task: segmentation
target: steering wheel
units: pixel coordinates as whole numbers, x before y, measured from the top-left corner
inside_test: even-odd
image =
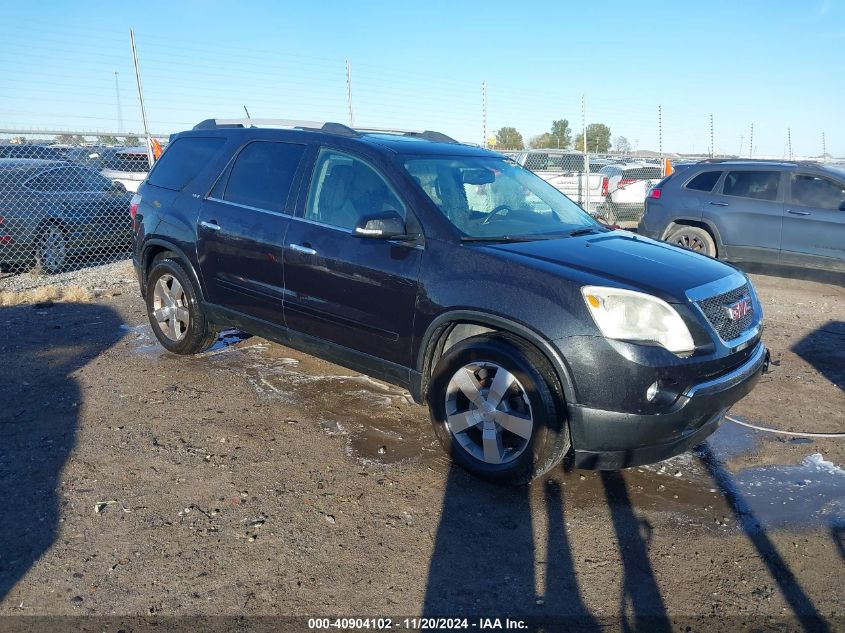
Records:
[[[490,223],[494,217],[503,211],[513,211],[513,209],[505,204],[496,206],[481,223],[481,224],[485,225]]]

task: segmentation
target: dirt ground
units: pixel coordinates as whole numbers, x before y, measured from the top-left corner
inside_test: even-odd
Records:
[[[516,616],[558,622],[547,630],[618,628],[620,619],[649,618],[631,626],[643,630],[845,630],[845,440],[761,433],[729,421],[697,451],[649,467],[606,473],[559,469],[525,488],[504,489],[479,482],[451,465],[432,440],[426,410],[412,403],[407,393],[261,339],[227,333],[210,352],[191,358],[171,356],[154,342],[136,288],[129,283],[117,296],[100,296],[93,303],[0,307],[0,404],[0,614],[7,616],[211,616],[271,615],[352,616]],[[730,414],[751,424],[796,432],[845,433],[845,289],[838,285],[754,275],[766,312],[765,340],[772,350],[772,370]],[[4,617],[0,628],[21,626],[22,618]]]

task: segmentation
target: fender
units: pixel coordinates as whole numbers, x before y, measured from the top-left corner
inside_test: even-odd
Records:
[[[141,254],[142,290],[142,294],[146,294],[146,284],[147,270],[149,265],[148,256],[151,247],[156,246],[160,246],[176,254],[177,258],[186,265],[187,271],[195,285],[199,295],[199,300],[204,300],[204,287],[195,268],[190,259],[183,250],[171,242],[160,238],[149,238],[143,243]]]
[[[536,347],[548,360],[557,376],[563,391],[567,408],[576,403],[574,385],[564,359],[551,343],[534,330],[516,321],[491,313],[468,309],[458,309],[439,314],[428,326],[421,340],[417,357],[415,376],[412,377],[412,383],[420,382],[412,386],[412,392],[418,389],[421,403],[424,396],[431,370],[430,362],[434,344],[448,325],[457,322],[468,322],[512,333],[524,339]]]

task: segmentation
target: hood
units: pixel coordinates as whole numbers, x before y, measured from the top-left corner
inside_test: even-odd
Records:
[[[709,257],[623,231],[615,231],[608,233],[530,242],[500,243],[488,245],[483,248],[543,262],[549,265],[578,271],[605,280],[608,285],[621,286],[650,293],[672,303],[686,303],[686,290],[713,282],[736,273],[735,269]]]

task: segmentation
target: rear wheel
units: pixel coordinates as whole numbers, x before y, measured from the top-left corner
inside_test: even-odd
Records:
[[[163,347],[172,352],[187,355],[199,353],[206,350],[216,339],[218,333],[206,319],[198,299],[199,295],[191,279],[180,262],[165,258],[154,262],[147,281],[146,300],[148,316],[154,333]]]
[[[66,267],[68,256],[67,240],[63,229],[57,224],[50,223],[43,228],[36,243],[36,265],[48,274],[54,274],[60,272]]]
[[[682,226],[671,232],[666,241],[684,248],[690,250],[716,258],[717,252],[715,241],[708,231],[699,227],[689,226]]]
[[[561,393],[551,367],[540,353],[518,338],[503,334],[475,336],[460,342],[442,357],[435,368],[428,392],[428,402],[435,435],[455,462],[473,474],[491,481],[515,485],[526,483],[560,463],[570,447],[569,430],[564,417]]]

